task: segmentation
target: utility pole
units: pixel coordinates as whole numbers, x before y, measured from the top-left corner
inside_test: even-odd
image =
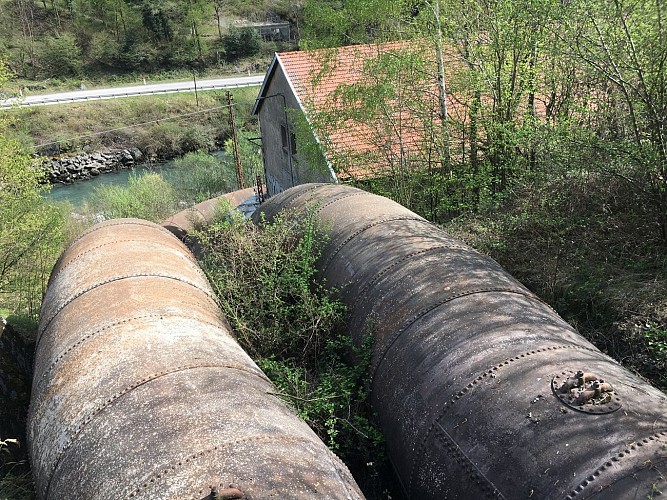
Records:
[[[191,71],[193,72],[194,90],[195,95],[196,99],[196,106],[199,107],[199,103],[198,96],[197,88],[196,73],[194,69]]]
[[[239,150],[238,137],[235,125],[235,118],[232,92],[228,91],[226,93],[229,110],[229,124],[232,135],[233,148],[236,166],[237,181],[238,183],[239,189],[244,189],[244,183],[241,160]]]

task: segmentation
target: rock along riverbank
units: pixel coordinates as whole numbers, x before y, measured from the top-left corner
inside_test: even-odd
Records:
[[[83,153],[75,156],[56,158],[46,158],[41,161],[41,168],[45,171],[47,183],[55,184],[70,184],[76,181],[89,179],[104,173],[132,168],[145,159],[144,154],[137,148],[129,148],[118,151],[109,152]]]

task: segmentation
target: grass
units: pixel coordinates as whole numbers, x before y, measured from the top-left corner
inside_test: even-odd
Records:
[[[12,109],[5,112],[15,119],[10,132],[28,146],[43,154],[74,153],[81,150],[95,151],[103,149],[135,146],[157,156],[181,155],[187,147],[187,140],[203,147],[222,142],[228,135],[228,113],[226,107],[225,91],[199,92],[199,107],[193,93],[142,96],[59,105]],[[236,106],[237,127],[248,129],[255,126],[257,120],[249,114],[258,90],[254,86],[232,90]]]
[[[169,184],[157,173],[147,173],[143,175],[130,174],[128,186],[105,185],[95,190],[88,203],[84,207],[84,212],[97,215],[102,214],[107,219],[135,217],[159,223],[178,211],[178,201],[174,188]]]

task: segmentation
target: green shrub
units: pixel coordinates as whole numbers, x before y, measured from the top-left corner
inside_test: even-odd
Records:
[[[110,185],[106,185],[96,188],[83,210],[96,219],[102,218],[107,219],[130,217],[136,217],[156,222],[160,222],[177,211],[177,199],[173,188],[156,173],[150,173],[139,176],[131,173],[127,187]]]
[[[50,271],[64,243],[64,227],[66,219],[66,209],[50,205],[40,196],[43,188],[40,184],[43,174],[31,165],[30,157],[22,150],[20,144],[2,135],[2,130],[5,123],[0,119],[0,306],[7,309],[20,312],[34,318],[38,312]]]
[[[215,157],[202,151],[193,152],[173,161],[174,168],[165,175],[165,179],[173,186],[179,199],[190,202],[201,202],[220,194],[234,190],[236,185],[235,172],[228,161],[220,161]]]
[[[177,156],[183,153],[181,149],[181,138],[183,134],[182,128],[179,124],[172,122],[165,122],[140,130],[137,140],[137,147],[150,157],[167,158]]]
[[[226,57],[229,61],[234,61],[241,58],[254,56],[259,53],[262,46],[262,39],[255,29],[247,26],[242,28],[232,28],[229,32],[223,39],[223,44],[225,49]]]
[[[208,130],[205,126],[197,124],[193,124],[184,129],[184,133],[180,142],[180,149],[184,152],[190,152],[202,150],[208,151],[213,150],[215,146],[215,142],[210,130]]]
[[[368,397],[367,374],[371,357],[370,334],[365,345],[354,347],[344,326],[346,313],[344,305],[333,297],[335,292],[325,288],[315,266],[326,238],[325,232],[315,224],[313,215],[300,215],[297,223],[293,217],[281,215],[272,223],[263,223],[261,229],[239,216],[216,222],[197,235],[202,251],[201,263],[217,295],[220,306],[242,345],[275,384],[278,396],[291,406],[348,465],[352,471],[378,491],[384,491],[387,466],[382,436],[372,422],[372,413]]]
[[[285,358],[305,358],[311,361],[316,358],[324,341],[341,323],[344,310],[342,304],[334,300],[315,279],[316,271],[314,264],[318,254],[318,249],[324,235],[311,220],[305,220],[300,228],[305,235],[299,237],[294,227],[283,218],[260,229],[241,216],[214,224],[205,232],[200,235],[205,252],[202,264],[219,298],[222,310],[230,321],[241,342],[251,355],[257,358],[267,358],[278,356]]]
[[[185,124],[172,121],[167,121],[153,126],[142,128],[136,140],[136,146],[148,155],[163,159],[176,157],[192,151],[213,149],[215,145],[215,129],[201,124]]]
[[[70,33],[64,33],[56,37],[47,37],[39,53],[41,66],[44,74],[48,77],[59,76],[76,76],[80,74],[83,67],[83,63],[81,51],[74,36]]]

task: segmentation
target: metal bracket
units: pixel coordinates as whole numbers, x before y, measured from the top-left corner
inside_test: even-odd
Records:
[[[576,411],[591,414],[610,414],[621,408],[621,399],[615,394],[613,386],[592,373],[580,370],[573,374],[563,372],[553,378],[551,383],[553,393],[563,404]]]

